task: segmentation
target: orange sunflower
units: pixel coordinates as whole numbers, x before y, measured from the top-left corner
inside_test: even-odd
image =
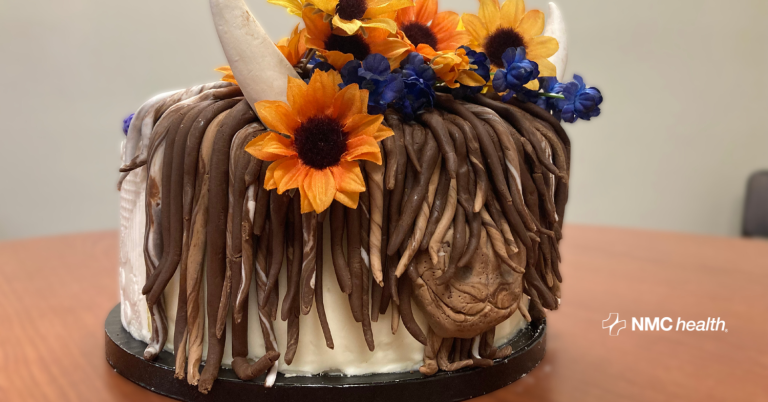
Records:
[[[362,27],[366,29],[371,28],[375,28],[384,29],[392,33],[396,32],[397,27],[391,17],[399,9],[413,5],[413,0],[306,0],[305,3],[309,3],[327,15],[332,22],[333,26],[342,30],[348,35],[355,35]]]
[[[429,48],[438,52],[447,51],[454,51],[461,46],[467,44],[471,38],[468,32],[458,29],[460,21],[460,16],[456,12],[446,11],[438,13],[438,0],[416,0],[414,6],[398,10],[395,20],[401,33],[412,45],[411,50],[419,52],[426,56]]]
[[[351,208],[357,208],[360,192],[365,191],[365,183],[357,160],[366,160],[379,164],[383,162],[378,142],[392,135],[393,131],[382,125],[383,115],[368,115],[368,91],[359,89],[355,83],[340,90],[338,86],[342,81],[339,73],[316,71],[308,85],[303,80],[288,77],[287,103],[279,101],[262,101],[255,104],[255,108],[262,122],[272,131],[256,138],[246,146],[246,151],[260,159],[273,162],[267,170],[265,184],[266,190],[277,189],[278,194],[297,187],[300,191],[302,213],[314,211],[319,213],[328,208],[334,199]]]
[[[332,30],[331,25],[325,20],[323,12],[317,13],[313,7],[305,7],[302,17],[306,26],[306,47],[315,48],[338,70],[347,62],[353,59],[363,60],[369,55],[375,53],[383,54],[389,60],[392,68],[399,67],[400,62],[406,57],[410,48],[408,44],[397,38],[391,38],[389,31],[379,28],[369,28],[365,30],[366,35],[359,33],[347,35],[342,31]]]
[[[547,59],[554,55],[559,49],[558,41],[554,38],[546,36],[541,36],[545,26],[545,17],[542,11],[534,10],[526,12],[524,0],[507,0],[500,7],[499,0],[480,0],[480,9],[478,15],[468,14],[463,14],[461,19],[464,26],[471,35],[473,40],[472,47],[485,52],[491,61],[493,69],[504,68],[502,57],[505,51],[510,48],[524,46],[528,60],[538,63],[540,76],[556,76],[556,66]]]

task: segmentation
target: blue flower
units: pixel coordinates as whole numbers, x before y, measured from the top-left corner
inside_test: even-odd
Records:
[[[130,115],[126,117],[123,121],[123,131],[125,135],[127,135],[129,130],[130,125],[134,117],[135,113],[131,113]]]
[[[561,112],[561,118],[568,123],[573,123],[578,119],[587,120],[600,115],[601,111],[599,107],[603,100],[602,94],[598,89],[593,87],[587,88],[581,76],[574,74],[574,81],[566,83],[560,83],[555,85],[555,89],[556,93],[560,93],[566,98],[558,101],[558,107]]]
[[[502,101],[506,102],[519,92],[523,92],[524,86],[533,80],[537,79],[539,75],[538,63],[526,59],[526,52],[523,46],[516,48],[509,48],[502,57],[505,68],[497,70],[493,80],[493,86],[497,93],[501,93],[508,92],[502,97]]]
[[[462,49],[465,51],[470,63],[470,70],[478,74],[486,82],[490,81],[491,73],[491,64],[489,59],[485,53],[475,51],[466,46],[462,46],[458,49]],[[484,86],[468,86],[461,83],[459,87],[452,90],[452,95],[457,99],[461,99],[471,95],[475,95],[481,93]]]
[[[349,62],[342,68],[341,73],[343,83],[341,88],[354,84],[358,84],[361,89],[369,90],[368,114],[383,114],[386,110],[389,104],[401,97],[404,89],[402,77],[396,74],[391,74],[389,61],[382,54],[371,54],[361,63],[355,60]]]
[[[395,107],[403,116],[408,121],[413,120],[417,114],[425,110],[434,106],[434,102],[436,95],[433,87],[436,83],[437,77],[432,67],[425,63],[422,55],[416,52],[409,54],[403,62],[400,74],[402,75],[404,86],[404,91],[400,97],[395,103]]]
[[[325,72],[327,72],[335,69],[331,64],[320,59],[316,55],[312,55],[314,56],[308,61],[307,65],[309,68],[309,78],[305,79],[305,82],[308,84],[315,71],[319,70]]]

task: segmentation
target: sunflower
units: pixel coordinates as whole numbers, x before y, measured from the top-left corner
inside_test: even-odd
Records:
[[[397,12],[395,20],[399,29],[398,33],[405,37],[412,46],[411,50],[419,52],[426,56],[430,48],[438,52],[447,51],[454,51],[461,46],[467,44],[471,38],[468,32],[458,29],[460,21],[459,14],[449,11],[437,13],[438,5],[437,0],[416,0],[414,6],[401,9]]]
[[[299,30],[299,26],[298,23],[292,32],[290,37],[281,39],[276,45],[277,47],[289,62],[292,66],[296,66],[302,59],[306,51],[306,46],[305,41],[306,33],[306,29]]]
[[[357,208],[359,193],[365,191],[365,183],[357,160],[365,160],[381,164],[382,158],[378,142],[392,135],[393,131],[382,125],[383,115],[368,115],[368,91],[359,89],[357,83],[340,90],[339,85],[342,81],[338,72],[332,71],[326,72],[316,71],[307,85],[303,80],[288,77],[287,103],[279,101],[262,101],[255,104],[255,108],[262,122],[272,131],[256,138],[246,146],[246,151],[260,159],[273,162],[266,172],[265,189],[276,189],[281,194],[288,190],[298,188],[300,192],[302,213],[314,211],[319,213],[328,208],[334,199],[350,208]]]
[[[471,87],[482,87],[488,82],[472,70],[472,66],[467,55],[467,48],[462,47],[454,51],[447,51],[438,53],[431,55],[431,65],[437,76],[450,88],[459,88],[461,84]]]
[[[478,15],[468,14],[463,14],[461,19],[464,26],[471,35],[473,40],[472,47],[485,52],[491,61],[493,69],[504,68],[502,56],[507,49],[524,46],[528,59],[537,63],[542,77],[547,76],[556,76],[556,66],[547,59],[554,55],[559,49],[559,45],[556,39],[548,36],[541,36],[545,25],[545,17],[542,11],[532,10],[526,13],[524,0],[506,0],[501,7],[498,0],[480,0],[480,9]]]
[[[348,35],[353,35],[359,31],[361,27],[368,28],[381,28],[393,33],[397,30],[397,26],[391,18],[397,10],[414,5],[412,0],[308,0],[304,3],[309,3],[327,15],[332,20],[333,26],[341,29]],[[295,3],[299,0],[292,0],[287,3]]]
[[[390,62],[392,68],[399,67],[400,62],[405,58],[410,48],[408,44],[397,38],[391,38],[389,31],[379,28],[369,28],[365,30],[366,35],[359,33],[352,35],[340,34],[334,31],[324,18],[323,13],[317,13],[313,7],[306,7],[303,12],[302,17],[306,26],[306,47],[317,49],[335,68],[340,69],[345,64],[336,65],[344,60],[349,61],[353,58],[361,61],[371,54],[378,53],[386,57]]]

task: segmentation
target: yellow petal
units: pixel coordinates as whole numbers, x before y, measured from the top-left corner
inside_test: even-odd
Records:
[[[319,213],[323,211],[329,207],[333,200],[336,192],[336,187],[333,175],[329,169],[324,169],[320,170],[314,169],[308,169],[308,172],[303,182],[304,193],[311,203],[315,211]]]
[[[499,28],[500,22],[500,6],[498,0],[480,0],[480,7],[478,15],[480,19],[484,22],[489,32],[493,32]]]
[[[548,58],[554,55],[559,49],[559,44],[556,38],[547,36],[540,36],[526,40],[525,44],[527,56],[529,60],[535,58]]]
[[[289,13],[294,15],[301,16],[302,12],[303,5],[301,1],[297,0],[268,0],[268,4],[269,3],[285,7]]]
[[[500,17],[500,26],[506,28],[516,28],[525,13],[525,5],[524,0],[506,0],[501,8]]]
[[[302,117],[307,111],[305,106],[306,102],[307,84],[302,80],[298,78],[288,77],[287,96],[288,103],[295,116],[302,122]]]
[[[281,194],[290,189],[298,188],[308,173],[309,169],[300,162],[297,156],[289,157],[274,170],[274,178],[277,188],[278,193]]]
[[[539,90],[539,81],[537,80],[533,80],[528,83],[529,84],[523,85],[527,88],[532,90],[537,91]]]
[[[310,117],[320,115],[331,115],[334,101],[336,95],[339,90],[335,79],[338,75],[338,72],[334,71],[325,72],[321,71],[316,71],[312,77],[308,86],[306,94],[307,99],[305,105],[311,102],[313,108],[308,108],[308,113],[303,116]],[[302,121],[306,121],[304,118]]]
[[[382,164],[382,160],[379,147],[377,141],[371,137],[361,136],[348,141],[347,144],[347,152],[342,157],[343,160],[351,161],[358,160],[367,160],[378,164]]]
[[[380,125],[373,137],[377,142],[387,138],[394,135],[394,134],[393,130],[383,125]]]
[[[214,70],[215,71],[225,74],[232,74],[232,70],[230,66],[221,66],[223,67],[219,67]]]
[[[487,28],[483,22],[478,16],[471,14],[463,14],[461,21],[465,28],[470,34],[475,42],[479,45],[482,46],[489,33]]]
[[[539,67],[540,77],[548,77],[557,76],[557,69],[555,65],[547,59],[543,58],[539,59],[533,59],[529,59],[538,63]]]
[[[383,115],[376,115],[358,114],[353,116],[347,121],[344,129],[348,134],[348,140],[350,140],[361,136],[372,137],[377,131],[383,120]]]
[[[348,62],[353,60],[354,58],[353,54],[348,54],[337,51],[329,51],[324,53],[327,62],[333,66],[336,70],[340,71]]]
[[[483,78],[473,71],[468,71],[466,70],[461,73],[457,79],[457,81],[464,85],[473,86],[482,86],[486,84],[486,82]]]
[[[277,183],[275,182],[274,173],[276,169],[280,167],[281,164],[286,162],[289,158],[285,158],[272,162],[268,168],[265,177],[265,183],[264,188],[268,190],[272,190],[277,188]]]
[[[333,18],[333,25],[338,28],[342,29],[347,35],[351,35],[355,34],[362,25],[360,21],[355,19],[350,21],[345,20],[339,17],[339,15],[335,15]]]
[[[392,13],[405,8],[414,6],[413,0],[368,0],[368,7],[364,16],[364,18],[370,19],[379,17],[385,14]]]
[[[287,157],[297,155],[293,148],[293,141],[275,133],[270,132],[261,135],[254,139],[246,145],[245,150],[256,158],[267,161],[275,161]]]
[[[358,162],[342,161],[336,166],[330,168],[334,178],[337,191],[341,191],[349,193],[354,192],[364,192],[366,188],[364,179]]]
[[[362,26],[372,28],[377,28],[384,29],[390,32],[395,33],[397,30],[397,24],[392,19],[380,18],[372,19],[362,22]]]
[[[300,125],[300,121],[296,117],[292,110],[284,102],[278,101],[260,101],[255,104],[255,108],[260,120],[270,129],[280,133],[287,134],[292,136],[295,130]]]
[[[345,123],[353,116],[363,113],[367,110],[367,103],[362,105],[361,98],[362,91],[360,91],[357,84],[353,84],[344,88],[338,93],[336,95],[334,100],[332,117],[341,122]]]
[[[309,198],[306,194],[306,192],[304,188],[304,183],[301,183],[303,184],[299,187],[300,193],[301,213],[303,214],[307,213],[314,212],[314,208]]]
[[[335,15],[338,2],[338,0],[311,0],[311,3],[316,7],[320,9],[327,14],[331,15]]]
[[[360,193],[356,192],[347,193],[341,191],[337,191],[335,195],[334,199],[342,204],[347,207],[353,209],[357,209],[359,201],[359,197]]]
[[[542,34],[545,24],[545,18],[544,13],[539,10],[531,10],[525,14],[516,28],[515,27],[516,32],[525,38],[532,38]]]

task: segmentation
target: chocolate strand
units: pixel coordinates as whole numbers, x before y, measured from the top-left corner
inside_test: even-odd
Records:
[[[423,169],[415,181],[408,195],[405,206],[403,208],[403,213],[400,217],[396,227],[389,240],[387,254],[392,255],[396,252],[404,240],[408,230],[413,224],[422,203],[427,194],[428,187],[428,183],[438,159],[439,153],[438,147],[433,135],[427,135],[425,147],[422,156],[424,163]]]
[[[370,244],[369,249],[372,274],[375,281],[379,286],[374,286],[374,293],[376,288],[384,287],[381,250],[382,244],[382,227],[384,207],[384,186],[385,164],[379,165],[372,162],[366,162],[365,165],[368,178],[368,190],[370,202],[370,233],[369,238]],[[380,144],[380,151],[384,151]],[[373,311],[379,311],[376,307]]]
[[[350,304],[353,316],[356,322],[363,322],[363,308],[362,304],[363,300],[363,272],[363,263],[361,254],[360,233],[361,228],[360,223],[360,209],[346,209],[347,237],[347,250],[349,266],[351,278],[351,291],[349,295]]]
[[[303,232],[303,256],[301,274],[301,291],[300,295],[301,303],[301,315],[307,315],[311,310],[314,299],[316,275],[317,237],[317,214],[313,212],[302,214]]]
[[[370,310],[370,270],[364,266],[362,272],[362,282],[363,286],[362,293],[362,325],[364,337],[369,351],[373,352],[375,350],[375,346],[371,323],[369,308]]]
[[[288,193],[278,194],[276,189],[270,192],[270,218],[272,231],[269,274],[266,291],[262,300],[262,304],[267,304],[272,297],[273,292],[278,285],[278,277],[282,266],[283,260],[285,242],[284,238],[285,234],[285,224],[290,197]]]
[[[389,261],[394,257],[384,254],[382,257],[382,264],[383,286],[381,290],[381,294],[380,301],[377,308],[374,304],[374,310],[378,310],[378,314],[385,314],[389,307],[392,296],[392,288],[390,281],[389,270],[393,267]],[[389,211],[390,193],[392,192],[385,188],[384,193],[383,211],[384,215],[382,221],[382,237],[381,244],[386,245],[388,241],[389,229],[387,213]],[[375,320],[373,315],[372,317],[372,321],[376,322],[378,317]]]
[[[243,203],[242,224],[241,230],[242,236],[241,240],[242,244],[241,285],[235,295],[235,304],[233,316],[234,322],[238,323],[242,320],[249,296],[252,281],[254,266],[254,236],[252,232],[253,220],[255,212],[254,208],[257,189],[256,185],[262,164],[261,160],[255,158],[251,158],[250,164],[245,176],[246,196]]]
[[[455,147],[458,161],[457,180],[458,202],[469,215],[474,212],[473,200],[470,196],[469,185],[469,173],[470,167],[467,152],[467,148],[463,133],[456,125],[448,121],[443,121],[453,140]]]
[[[257,118],[246,100],[236,105],[223,121],[215,139],[211,159],[209,197],[209,208],[207,234],[207,295],[206,299],[209,323],[218,322],[218,305],[221,300],[226,262],[226,221],[228,209],[229,160],[232,141],[236,133],[246,125]],[[224,351],[225,327],[219,338],[214,325],[208,325],[208,353],[205,367],[202,373],[198,388],[204,394],[210,391],[219,371]]]
[[[419,249],[422,250],[426,250],[440,220],[444,212],[448,196],[451,181],[450,177],[445,169],[441,169],[440,175],[435,195],[425,231]]]
[[[326,346],[330,349],[334,349],[334,344],[325,309],[323,293],[324,292],[323,283],[324,255],[323,257],[324,233],[324,225],[318,221],[316,238],[317,242],[315,280],[315,303],[319,319],[323,333],[326,342]]]
[[[451,253],[448,265],[446,269],[441,276],[436,279],[437,286],[445,286],[453,277],[459,261],[465,253],[467,237],[467,225],[465,221],[465,212],[463,208],[457,208],[455,214],[453,225],[454,229]]]
[[[399,114],[390,109],[388,109],[385,114],[385,120],[387,125],[392,129],[395,134],[383,140],[382,143],[386,152],[386,158],[387,164],[385,176],[385,185],[388,190],[394,190],[397,178],[397,172],[396,170],[400,163],[397,141],[398,142],[397,138],[402,138],[403,134],[402,122]]]
[[[453,141],[439,113],[433,110],[432,110],[420,115],[420,117],[429,127],[433,134],[434,138],[437,143],[444,160],[449,174],[452,179],[456,178],[456,176],[458,169],[458,159]]]
[[[415,150],[414,145],[413,134],[414,126],[406,123],[403,127],[404,141],[406,152],[411,162],[416,170],[420,173],[421,171],[421,164],[419,160],[419,153]]]
[[[343,243],[343,239],[345,228],[345,206],[337,201],[333,201],[330,209],[331,229],[331,250],[333,263],[338,283],[343,294],[350,295],[352,287],[350,269],[344,256]]]
[[[399,292],[400,303],[399,305],[400,317],[406,329],[416,340],[425,345],[427,345],[427,338],[413,316],[411,301],[412,287],[411,279],[408,275],[400,276],[398,288]],[[412,261],[409,265],[413,265]]]
[[[474,199],[473,212],[477,213],[485,203],[485,199],[489,186],[487,174],[484,165],[480,146],[473,128],[469,123],[458,116],[450,114],[446,114],[446,120],[458,127],[463,134],[467,148],[468,154],[468,159],[471,165],[476,178],[476,198]]]
[[[269,209],[270,191],[264,188],[266,173],[272,162],[266,161],[263,164],[258,183],[259,183],[257,196],[256,200],[254,221],[253,230],[254,235],[261,236],[264,232],[264,226]]]
[[[281,318],[283,321],[287,321],[294,312],[298,302],[300,293],[303,251],[304,245],[303,245],[301,205],[300,196],[296,196],[291,199],[290,211],[288,215],[287,232],[286,241],[288,245],[287,250],[288,259],[287,264],[288,269],[287,276],[287,289],[283,300]]]
[[[450,183],[448,199],[446,203],[445,211],[439,222],[435,231],[430,241],[428,249],[432,263],[436,265],[438,261],[438,252],[441,246],[443,238],[451,225],[456,211],[457,201],[457,186],[455,177]]]
[[[437,364],[437,356],[442,342],[442,338],[438,337],[430,327],[428,330],[428,340],[425,347],[424,354],[424,364],[418,369],[424,376],[430,376],[436,374],[439,368]]]
[[[395,131],[396,146],[397,152],[396,165],[396,179],[394,188],[390,196],[389,209],[389,224],[388,237],[391,243],[391,240],[400,220],[401,209],[406,187],[406,181],[407,161],[407,157],[402,132]],[[395,253],[389,253],[389,241],[387,244],[387,255],[391,255]],[[391,296],[397,298],[396,291]],[[390,270],[394,273],[394,269]],[[399,247],[399,244],[394,247]]]
[[[233,361],[232,366],[238,378],[243,381],[249,381],[264,374],[279,358],[280,352],[275,351],[268,352],[253,364],[249,363],[248,359],[243,357],[236,357]]]
[[[196,159],[197,173],[194,189],[194,195],[195,199],[190,222],[191,231],[189,243],[189,253],[186,259],[187,267],[187,319],[189,331],[188,350],[187,381],[191,385],[198,385],[200,377],[199,368],[202,360],[205,324],[204,311],[202,307],[203,293],[203,270],[205,251],[207,240],[206,234],[208,217],[210,160],[214,141],[221,123],[230,111],[223,106],[235,106],[226,104],[221,102],[205,111],[196,122],[188,141],[199,141],[199,152],[190,153],[190,155],[200,155],[196,158],[187,158],[185,163],[196,164],[190,160]],[[197,144],[189,144],[188,148]]]
[[[512,269],[516,272],[520,273],[524,273],[524,268],[514,263],[510,258],[506,250],[507,245],[501,233],[501,231],[484,207],[481,211],[481,215],[482,223],[486,230],[491,243],[492,247],[500,261]]]

